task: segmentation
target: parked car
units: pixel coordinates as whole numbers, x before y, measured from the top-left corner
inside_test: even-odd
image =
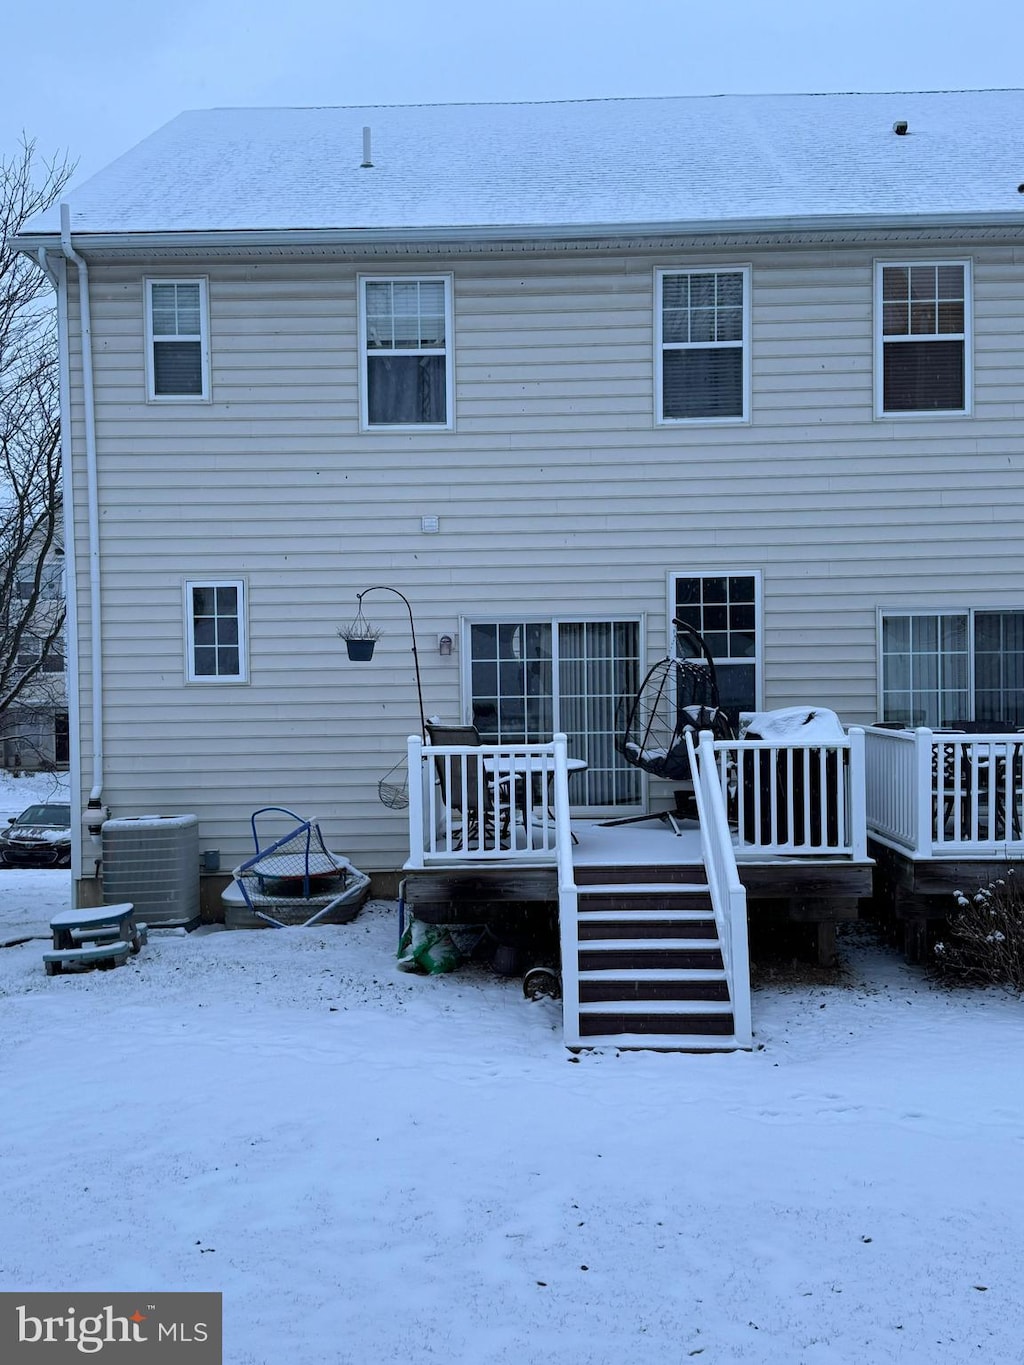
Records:
[[[71,858],[70,806],[66,804],[46,803],[31,806],[15,817],[10,817],[8,828],[0,832],[0,861],[9,866],[69,866]]]

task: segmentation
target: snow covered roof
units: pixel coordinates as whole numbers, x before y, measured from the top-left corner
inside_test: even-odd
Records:
[[[98,234],[193,232],[520,228],[540,234],[558,229],[720,226],[828,218],[930,218],[972,214],[1024,218],[1024,90],[998,91],[644,98],[532,103],[315,108],[240,108],[185,112],[69,194],[72,232]],[[59,217],[54,210],[28,224],[22,236],[57,230]],[[363,128],[370,128],[372,167],[363,167]]]

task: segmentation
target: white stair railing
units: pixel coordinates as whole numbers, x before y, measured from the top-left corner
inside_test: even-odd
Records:
[[[575,1046],[580,1044],[579,987],[579,944],[578,891],[575,881],[568,787],[567,738],[564,733],[554,735],[554,769],[553,792],[559,919],[563,1026],[563,1039],[566,1046]]]
[[[739,878],[724,795],[719,777],[714,737],[709,731],[702,731],[695,749],[691,732],[685,733],[699,818],[704,864],[728,981],[734,1020],[734,1036],[739,1047],[750,1048],[753,1042],[751,1008],[748,935],[745,889]]]

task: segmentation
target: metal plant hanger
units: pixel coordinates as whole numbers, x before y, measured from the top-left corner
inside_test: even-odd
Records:
[[[404,604],[408,614],[418,700],[421,738],[426,741],[426,724],[414,619],[411,604],[403,593],[388,585],[375,585],[357,594],[357,614],[352,622],[338,631],[339,636],[345,640],[349,659],[356,662],[367,662],[372,659],[375,645],[382,633],[368,621],[363,611],[363,600],[370,592],[385,591],[395,594]],[[378,781],[378,796],[382,803],[393,809],[403,809],[409,805],[407,767],[403,780],[395,780],[394,775],[407,763],[403,757]]]

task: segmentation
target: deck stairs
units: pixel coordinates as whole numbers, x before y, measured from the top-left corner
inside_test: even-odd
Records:
[[[697,864],[656,867],[637,866],[623,867],[575,866],[577,893],[578,1000],[565,998],[566,1012],[578,1011],[578,1019],[565,1018],[565,1033],[570,1046],[634,1048],[687,1051],[729,1051],[741,1046],[734,1034],[733,997],[703,865]]]

